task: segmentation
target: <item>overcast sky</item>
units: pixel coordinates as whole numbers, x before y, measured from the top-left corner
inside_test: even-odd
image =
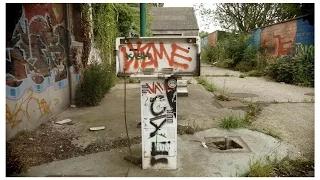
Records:
[[[207,28],[203,25],[201,23],[201,19],[200,15],[195,14],[197,15],[196,16],[198,23],[200,31],[202,30],[206,31],[210,33],[215,31],[219,29],[219,27],[212,25],[209,26],[209,28]],[[164,3],[164,7],[194,7],[192,6],[196,3],[187,2],[184,2],[180,1],[182,2],[168,3]],[[207,3],[205,3],[206,8],[207,7],[212,6],[213,8],[212,2],[211,4]]]

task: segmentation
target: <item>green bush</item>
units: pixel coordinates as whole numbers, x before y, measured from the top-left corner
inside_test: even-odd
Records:
[[[225,68],[232,68],[236,67],[237,64],[245,59],[253,59],[252,57],[254,53],[255,52],[251,52],[256,49],[254,46],[249,46],[249,49],[247,46],[250,35],[246,34],[229,34],[221,40],[217,42],[216,46],[212,49],[214,49],[212,53],[214,57],[212,59],[217,62],[217,66]]]
[[[250,71],[254,69],[255,65],[254,66],[255,62],[252,60],[248,61],[242,61],[237,64],[236,65],[234,68],[236,70],[242,72],[246,72]]]
[[[110,69],[109,65],[105,65],[104,63],[98,64],[99,63],[95,63],[91,64],[84,70],[82,79],[76,91],[76,105],[81,107],[84,106],[95,106],[99,104],[99,103],[107,92],[114,86],[114,82],[113,78],[109,73]]]
[[[263,74],[263,72],[258,70],[252,70],[248,72],[247,75],[247,76],[258,77],[262,76]]]
[[[203,48],[205,49],[201,52],[201,61],[204,63],[213,63],[215,60],[215,48],[210,46],[207,46]]]
[[[305,86],[309,86],[314,87],[314,46],[300,45],[296,45],[295,51],[292,57],[288,56],[283,56],[278,58],[275,63],[271,64],[266,70],[267,75],[278,82],[284,82],[289,84],[293,84]]]
[[[248,61],[255,60],[257,55],[258,49],[258,48],[253,45],[249,45],[249,46],[245,48],[243,54],[243,59],[241,60]]]

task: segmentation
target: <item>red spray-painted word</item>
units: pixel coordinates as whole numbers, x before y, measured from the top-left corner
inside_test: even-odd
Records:
[[[158,66],[158,59],[165,59],[167,60],[170,67],[171,67],[175,66],[180,67],[186,70],[189,68],[189,65],[184,63],[176,62],[175,59],[177,57],[190,62],[192,61],[192,58],[181,55],[178,51],[183,51],[181,52],[189,53],[189,50],[183,48],[176,44],[171,44],[171,52],[168,53],[162,41],[159,44],[159,48],[156,47],[154,43],[150,43],[142,45],[141,41],[136,43],[137,47],[136,49],[134,48],[132,43],[128,43],[126,48],[124,45],[120,50],[123,55],[124,59],[124,67],[128,70],[133,63],[134,63],[134,69],[138,69],[139,67],[139,60],[142,60],[140,65],[142,69],[146,68],[147,67],[152,67],[157,68]],[[128,54],[127,49],[129,49],[133,54],[132,56]]]
[[[146,91],[150,94],[156,94],[157,90],[160,91],[161,94],[163,89],[164,90],[160,83],[158,82],[156,83],[152,83],[152,86],[150,86],[147,82],[146,84],[148,88],[148,91]]]

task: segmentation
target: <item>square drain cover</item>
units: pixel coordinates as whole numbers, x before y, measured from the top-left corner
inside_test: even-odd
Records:
[[[205,137],[206,144],[211,152],[222,153],[246,153],[251,152],[250,148],[248,146],[243,140],[240,136],[228,136],[224,137],[220,136],[222,137]]]

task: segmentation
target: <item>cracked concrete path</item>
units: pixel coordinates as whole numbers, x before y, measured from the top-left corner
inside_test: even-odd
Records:
[[[231,96],[243,101],[256,102],[261,103],[262,107],[261,113],[253,124],[253,128],[254,128],[260,131],[272,131],[279,134],[282,139],[296,146],[301,149],[301,153],[314,160],[315,118],[314,93],[314,88],[306,87],[300,87],[295,85],[283,84],[276,82],[268,81],[264,78],[252,77],[239,78],[239,72],[205,65],[201,70],[202,76],[210,75],[214,74],[214,77],[204,77],[210,82],[214,84],[218,89],[226,91],[226,95],[230,94]],[[220,77],[227,74],[233,74],[233,76]],[[268,105],[265,108],[264,105]]]

